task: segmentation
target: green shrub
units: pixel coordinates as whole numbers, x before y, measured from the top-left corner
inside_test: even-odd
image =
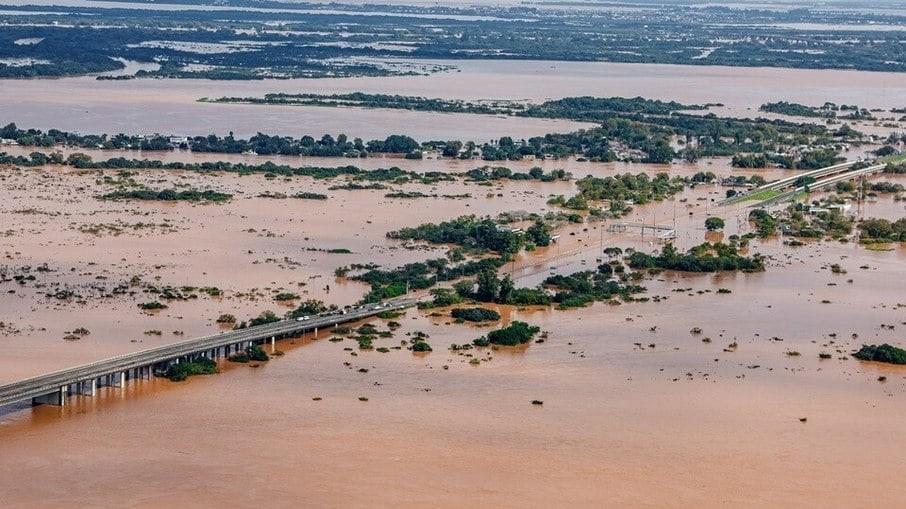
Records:
[[[227,359],[231,362],[242,363],[249,363],[250,359],[249,355],[245,352],[241,352],[230,355]]]
[[[426,342],[421,340],[417,340],[411,344],[411,350],[414,352],[428,352],[432,351],[431,346]]]
[[[265,311],[257,317],[252,319],[248,322],[248,326],[251,327],[272,323],[280,321],[280,318],[275,315],[272,311]]]
[[[472,342],[477,346],[487,346],[487,344],[491,344],[507,346],[512,346],[527,343],[540,331],[540,327],[530,325],[524,322],[518,321],[514,321],[507,327],[492,331],[485,337]]]
[[[712,231],[721,230],[726,226],[724,220],[718,217],[710,217],[705,220],[705,226],[708,231]]]
[[[881,345],[863,345],[860,350],[853,354],[857,359],[902,365],[906,364],[906,350],[885,343]]]
[[[216,319],[216,323],[232,324],[236,322],[236,318],[234,315],[230,314],[222,314]]]
[[[246,353],[251,361],[268,361],[269,357],[267,353],[258,345],[252,345],[246,349]]]
[[[218,372],[216,361],[203,357],[194,360],[170,365],[168,368],[165,376],[172,381],[182,381],[191,376],[213,374]]]
[[[157,301],[148,302],[139,304],[138,307],[143,310],[157,310],[166,309],[168,306]]]
[[[451,315],[453,318],[472,322],[495,321],[500,320],[500,315],[497,311],[476,307],[474,308],[460,308],[452,310]]]

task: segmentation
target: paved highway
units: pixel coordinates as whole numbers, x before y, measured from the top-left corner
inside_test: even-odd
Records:
[[[792,185],[801,178],[806,177],[810,177],[817,178],[842,172],[849,169],[853,166],[861,161],[850,161],[818,169],[800,173],[774,181],[753,189],[745,193],[738,194],[724,200],[719,203],[721,205],[727,205],[750,199],[751,196],[764,191],[776,191]]]
[[[837,183],[854,179],[861,176],[867,176],[876,173],[883,172],[887,165],[881,164],[839,174],[813,182],[805,186],[800,186],[776,196],[747,206],[751,208],[762,208],[767,207],[790,200],[800,193],[805,192],[807,188],[810,191],[815,191],[835,186]]]
[[[129,370],[146,369],[150,377],[154,365],[172,362],[184,357],[202,354],[207,355],[225,347],[245,348],[249,342],[260,343],[276,338],[293,336],[316,329],[323,329],[373,316],[385,311],[403,310],[416,304],[415,299],[402,299],[378,305],[369,305],[351,309],[344,314],[340,312],[313,316],[305,321],[289,320],[192,339],[111,358],[23,380],[0,386],[0,406],[54,394],[64,394],[69,386],[82,383],[94,383],[103,377],[112,376],[124,377]]]

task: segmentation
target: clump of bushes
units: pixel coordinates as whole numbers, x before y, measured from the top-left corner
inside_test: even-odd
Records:
[[[216,323],[227,324],[232,324],[236,322],[236,318],[234,315],[230,314],[222,314],[216,319]]]
[[[778,220],[764,209],[756,209],[751,211],[748,218],[750,222],[754,223],[759,237],[764,238],[768,237],[774,233],[778,225]]]
[[[710,217],[705,220],[705,226],[708,231],[713,231],[722,230],[725,226],[724,220],[718,217]]]
[[[280,318],[271,311],[265,311],[258,316],[248,321],[248,326],[251,327],[272,323],[280,321]]]
[[[420,339],[416,339],[416,340],[412,342],[410,347],[411,351],[416,352],[431,352],[432,350],[431,346],[425,341]]]
[[[473,308],[460,308],[452,310],[451,315],[454,319],[473,322],[496,321],[500,319],[500,314],[496,311],[478,307]]]
[[[269,357],[267,353],[258,345],[252,345],[246,349],[246,353],[247,353],[251,361],[268,361]]]
[[[150,301],[152,302],[147,302],[139,304],[138,307],[143,310],[157,310],[166,309],[168,306],[157,301]]]
[[[883,219],[870,218],[863,221],[858,226],[862,234],[862,240],[875,241],[888,241],[892,242],[901,241],[906,241],[906,218],[902,218],[894,222]]]
[[[172,381],[182,381],[188,378],[189,376],[214,374],[218,372],[216,362],[206,357],[201,357],[194,360],[170,365],[167,370],[165,376]]]
[[[873,361],[901,365],[906,365],[906,350],[885,343],[881,345],[863,345],[860,350],[853,354],[854,357],[861,360]]]
[[[463,299],[461,295],[452,289],[444,288],[438,288],[430,290],[430,292],[433,297],[433,301],[429,304],[423,306],[421,302],[419,305],[421,307],[443,307],[461,303]]]
[[[513,346],[527,343],[532,340],[535,335],[540,332],[540,327],[530,325],[524,322],[518,321],[514,321],[507,327],[493,331],[486,336],[472,341],[477,346],[487,346],[491,344],[506,346]]]
[[[759,272],[764,270],[764,262],[760,256],[747,257],[740,255],[734,246],[721,243],[704,243],[691,249],[683,255],[671,244],[667,244],[658,256],[654,256],[638,251],[631,254],[628,260],[630,267],[634,269],[662,269],[691,272],[741,271],[748,272]]]
[[[261,362],[270,360],[268,355],[259,345],[252,345],[242,352],[240,352],[232,355],[227,359],[232,362],[245,363],[252,361],[257,361]]]
[[[150,189],[138,189],[134,190],[123,190],[115,191],[105,194],[101,198],[107,200],[133,200],[156,201],[187,201],[196,202],[200,201],[215,202],[219,203],[228,201],[232,198],[231,194],[218,192],[210,190],[201,191],[195,190],[189,190],[179,191],[175,189],[168,189],[157,191]]]
[[[336,306],[328,306],[323,301],[316,299],[309,299],[299,304],[297,308],[288,313],[287,318],[294,319],[306,316],[316,315],[336,308]]]

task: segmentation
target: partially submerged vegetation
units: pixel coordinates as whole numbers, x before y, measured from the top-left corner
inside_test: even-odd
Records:
[[[172,381],[182,381],[191,376],[214,374],[218,372],[217,365],[215,361],[206,357],[200,357],[198,358],[170,365],[166,371],[165,376]]]
[[[544,281],[543,286],[555,291],[552,300],[561,309],[584,307],[594,302],[606,302],[612,304],[617,304],[616,297],[628,302],[635,300],[633,295],[645,292],[645,288],[632,284],[625,284],[613,279],[615,266],[622,269],[622,265],[601,264],[596,271],[584,271],[566,275],[551,275]]]
[[[818,203],[813,206],[796,203],[787,208],[785,215],[781,216],[780,225],[786,234],[796,237],[807,238],[822,238],[843,239],[852,233],[854,220],[843,213],[842,208],[829,208],[823,207],[824,203]]]
[[[500,314],[493,310],[477,307],[470,308],[459,308],[451,310],[451,316],[458,320],[472,322],[479,322],[496,321],[500,319]]]
[[[487,346],[491,345],[506,346],[514,346],[530,342],[540,331],[540,327],[530,325],[521,321],[513,321],[509,326],[496,330],[490,332],[486,335],[473,341],[474,346]]]
[[[501,226],[489,218],[479,218],[475,216],[464,216],[437,224],[426,223],[414,228],[404,228],[387,234],[391,239],[424,241],[434,244],[452,244],[470,250],[478,252],[495,252],[505,257],[511,256],[519,251],[523,247],[526,240],[527,234],[523,234]]]
[[[706,106],[637,98],[570,97],[533,105],[506,105],[499,113],[592,122],[598,126],[569,133],[550,134],[519,140],[503,135],[491,143],[478,144],[469,140],[418,141],[407,135],[395,134],[366,142],[359,138],[350,139],[346,134],[293,137],[259,133],[248,139],[213,135],[184,138],[156,135],[148,138],[131,135],[84,135],[52,129],[46,132],[35,129],[22,130],[12,123],[0,130],[0,138],[14,140],[20,145],[50,147],[59,144],[89,148],[141,148],[145,150],[168,150],[182,148],[197,152],[214,153],[362,158],[372,154],[402,154],[411,159],[422,159],[426,153],[462,159],[480,158],[486,161],[519,160],[527,158],[558,158],[574,156],[591,161],[631,161],[665,165],[677,159],[693,162],[702,157],[735,156],[734,165],[759,168],[770,163],[789,168],[817,168],[837,159],[842,144],[863,142],[863,134],[846,125],[832,132],[822,125],[765,119],[740,119],[685,113],[680,110],[702,110]],[[485,107],[445,100],[392,96],[398,99],[380,99],[394,105],[433,105],[438,108],[457,103],[459,108],[483,111]]]
[[[747,257],[739,254],[737,248],[731,245],[720,243],[704,243],[691,249],[686,253],[681,253],[671,244],[667,244],[658,255],[651,255],[638,251],[632,253],[628,258],[630,267],[634,269],[657,269],[674,270],[688,272],[707,272],[728,271],[759,272],[764,270],[764,262],[761,256]]]
[[[450,113],[500,114],[524,109],[522,103],[507,101],[469,101],[383,94],[374,94],[358,92],[340,94],[290,93],[270,93],[260,97],[222,97],[215,99],[202,98],[201,102],[305,106],[344,107],[354,107],[396,109]]]
[[[881,218],[869,218],[856,222],[854,218],[847,215],[844,211],[845,200],[835,194],[810,204],[796,203],[791,205],[784,211],[772,214],[763,209],[753,209],[749,215],[749,221],[754,224],[757,236],[764,238],[775,234],[779,228],[786,235],[802,238],[845,240],[852,234],[854,226],[858,228],[860,235],[859,240],[864,243],[878,243],[906,241],[906,217],[893,221]]]
[[[832,102],[827,102],[818,107],[805,105],[791,102],[781,101],[779,102],[767,103],[760,106],[760,111],[787,115],[826,119],[859,120],[875,120],[874,116],[870,110],[854,105],[848,105],[846,104],[838,105]]]
[[[775,217],[767,211],[763,209],[754,209],[749,213],[748,220],[754,224],[756,228],[757,235],[762,238],[768,237],[774,234],[779,223]]]
[[[241,363],[246,363],[254,361],[259,362],[269,361],[270,357],[259,345],[253,345],[248,347],[243,351],[231,355],[227,358],[230,362]]]
[[[906,217],[895,221],[890,221],[886,219],[870,218],[858,223],[858,227],[861,233],[861,242],[906,242]]]
[[[685,188],[686,180],[680,177],[671,177],[665,173],[657,173],[653,179],[646,173],[626,174],[601,178],[588,175],[576,182],[580,193],[568,199],[562,196],[555,196],[548,200],[548,204],[579,211],[588,210],[595,215],[603,217],[620,217],[632,211],[632,205],[640,205],[655,201],[661,201],[680,192]],[[606,210],[595,208],[591,205],[606,201],[607,206]]]
[[[107,193],[101,196],[102,199],[111,200],[131,200],[154,201],[180,201],[220,203],[228,201],[232,196],[231,194],[210,190],[199,191],[197,190],[184,190],[168,189],[157,191],[150,189],[139,189],[135,190],[120,190]]]
[[[906,365],[906,350],[886,343],[881,345],[864,345],[852,355],[856,358],[862,360],[902,365]]]
[[[842,162],[846,159],[840,155],[840,150],[837,146],[829,147],[816,144],[813,148],[793,153],[741,153],[734,155],[730,165],[741,168],[763,168],[774,166],[786,169],[803,169],[807,170],[824,168]],[[839,132],[845,130],[841,128],[836,134],[837,141],[831,144],[838,145],[846,140],[861,137],[860,135]]]
[[[351,278],[371,284],[372,290],[363,300],[368,303],[402,295],[409,289],[427,289],[439,282],[490,273],[494,273],[522,249],[549,245],[551,241],[550,227],[539,219],[523,232],[502,225],[489,218],[481,218],[474,216],[464,216],[437,224],[428,223],[387,233],[388,237],[393,239],[426,242],[431,244],[456,246],[446,258],[439,258],[417,263],[411,263],[392,270],[384,270],[368,265],[339,268],[337,275],[347,275],[351,270],[365,271]],[[476,259],[466,260],[466,254],[474,255]],[[487,257],[488,253],[496,256]]]

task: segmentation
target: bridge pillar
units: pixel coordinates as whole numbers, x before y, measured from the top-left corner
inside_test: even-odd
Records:
[[[63,385],[60,389],[45,395],[35,397],[31,400],[33,405],[46,404],[57,406],[65,406],[67,398],[68,387]]]
[[[121,371],[123,372],[118,372],[113,375],[113,381],[112,385],[116,387],[124,387],[126,380],[126,371]]]
[[[271,341],[271,347],[272,353],[275,352],[275,341],[276,337],[274,336],[272,336]]]
[[[81,395],[95,396],[97,389],[97,379],[91,379],[93,380],[80,382],[75,385],[77,393]]]

